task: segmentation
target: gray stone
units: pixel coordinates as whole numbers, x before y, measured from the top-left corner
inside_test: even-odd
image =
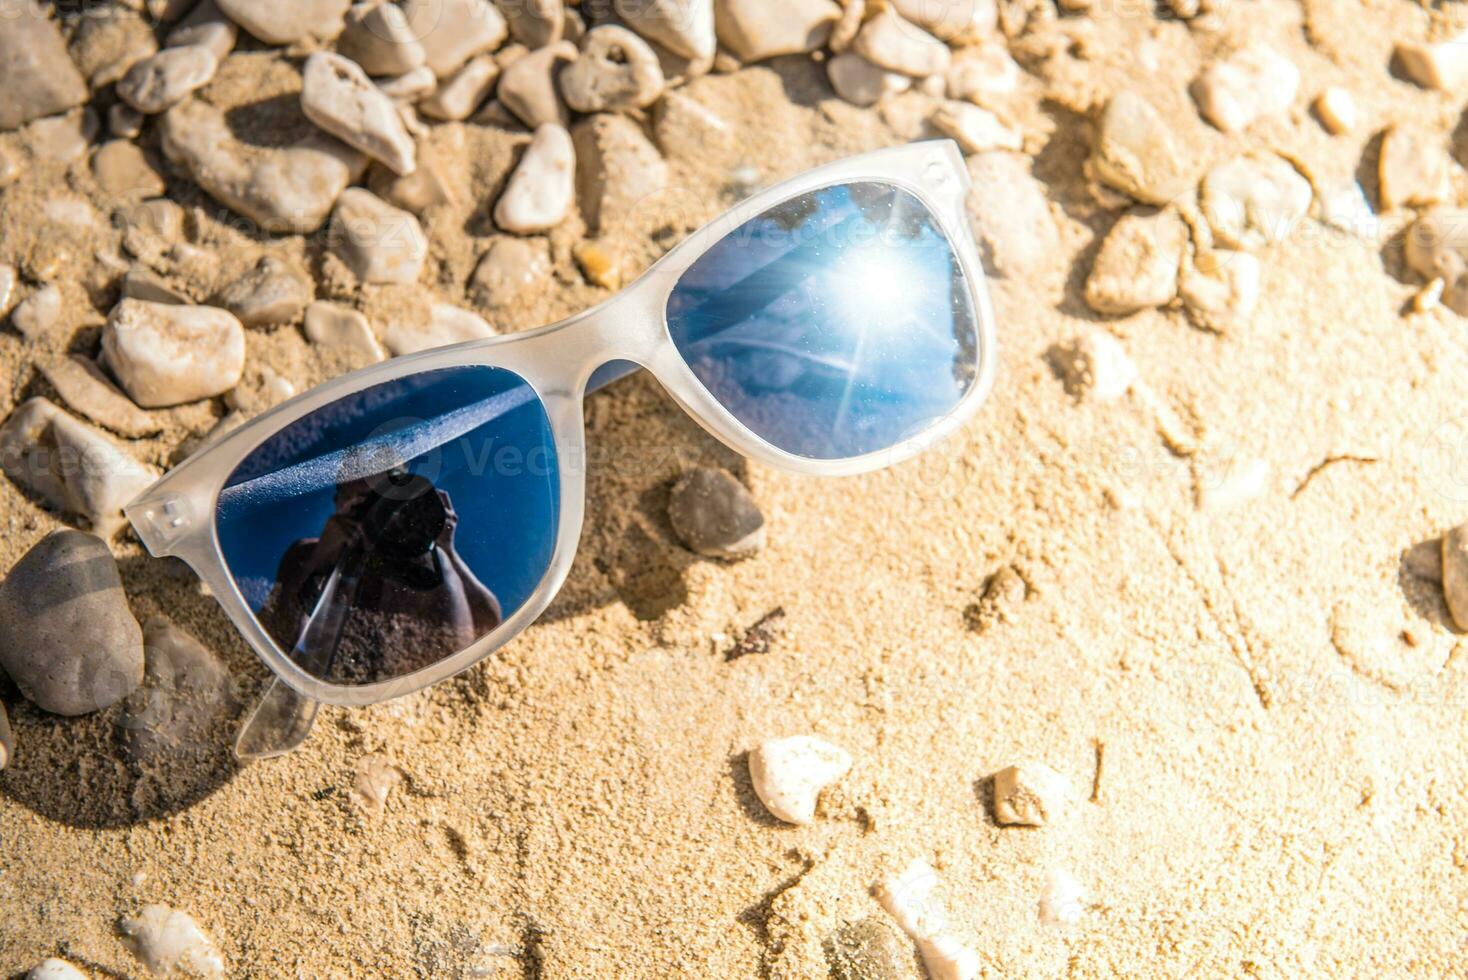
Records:
[[[219,740],[210,733],[232,713],[235,706],[229,674],[217,657],[194,637],[162,616],[149,620],[143,631],[145,671],[142,684],[127,698],[120,724],[124,730],[123,745],[133,763],[146,766],[174,758],[203,758],[211,754]]]
[[[73,354],[57,358],[42,365],[40,369],[65,404],[75,412],[125,437],[142,438],[162,432],[162,424],[139,408],[108,380],[94,359]]]
[[[333,216],[330,235],[333,249],[362,283],[408,283],[417,281],[427,256],[428,242],[416,217],[383,201],[362,188],[348,188],[339,198]]]
[[[580,56],[560,73],[559,86],[566,103],[574,110],[587,113],[608,110],[630,110],[649,106],[663,93],[664,77],[657,57],[648,44],[631,31],[615,25],[603,25],[588,32],[582,42]]]
[[[300,104],[306,117],[322,129],[387,166],[401,176],[415,169],[415,145],[393,100],[380,90],[354,62],[330,52],[317,52],[306,61]]]
[[[496,225],[503,230],[520,234],[530,234],[549,230],[565,219],[573,203],[576,168],[573,140],[565,128],[555,123],[547,123],[537,129],[532,140],[510,177],[505,190],[496,204],[493,215]]]
[[[272,45],[288,45],[313,37],[328,39],[334,37],[340,32],[349,0],[217,0],[221,10],[237,24],[259,40]]]
[[[400,76],[424,65],[427,56],[401,8],[391,3],[359,3],[352,6],[346,16],[345,28],[337,43],[337,53],[355,62],[370,76]]]
[[[311,297],[311,285],[302,273],[281,259],[268,255],[260,258],[250,270],[223,290],[219,297],[219,304],[232,313],[247,327],[273,326],[294,322],[300,318]]]
[[[471,281],[482,303],[492,309],[501,309],[513,305],[548,281],[551,265],[545,242],[514,238],[499,238],[493,241],[478,263]]]
[[[210,49],[200,45],[168,48],[133,65],[116,86],[118,97],[146,116],[161,113],[210,81],[218,69],[218,60]]]
[[[549,122],[569,124],[569,114],[559,95],[557,76],[565,63],[574,61],[579,55],[577,47],[569,41],[561,41],[525,55],[504,67],[498,84],[497,97],[500,103],[527,126],[532,129]]]
[[[124,299],[112,309],[102,335],[103,360],[136,404],[148,408],[173,406],[222,394],[237,384],[243,371],[245,355],[244,329],[237,317],[225,310],[207,306],[183,306]]]
[[[766,535],[764,518],[754,498],[742,484],[726,471],[707,467],[699,467],[685,473],[672,487],[669,502],[669,517],[676,534],[689,549],[708,557],[737,558],[758,552],[765,543]]]
[[[0,587],[0,664],[29,700],[51,713],[73,716],[100,710],[126,698],[144,678],[142,632],[128,605],[115,560],[106,544],[96,536],[73,530],[58,530],[41,540],[14,566]]]
[[[714,18],[713,0],[614,0],[614,7],[619,16],[635,31],[647,39],[686,59],[695,60],[712,59],[716,53],[717,43]]]
[[[0,33],[0,104],[0,131],[13,130],[32,120],[66,111],[84,103],[89,95],[86,83],[71,60],[59,31],[42,6],[29,0],[13,0]]]
[[[201,46],[211,51],[220,62],[233,51],[238,39],[238,26],[220,10],[216,0],[201,0],[191,11],[169,34],[166,42],[168,47]]]
[[[669,176],[668,166],[637,123],[623,115],[607,113],[593,116],[578,123],[572,132],[577,170],[576,195],[588,228],[595,234],[600,234],[624,220],[651,198],[665,190]]]
[[[828,0],[714,0],[717,40],[740,61],[747,64],[782,55],[813,52],[825,44],[841,14],[840,6]]]
[[[415,36],[419,38],[426,54],[426,63],[439,78],[447,77],[472,57],[495,49],[505,40],[508,30],[504,17],[488,0],[403,0],[402,9]]]
[[[856,922],[846,923],[826,941],[825,946],[831,980],[922,980],[914,959],[912,943],[887,921],[877,916],[871,916]]]

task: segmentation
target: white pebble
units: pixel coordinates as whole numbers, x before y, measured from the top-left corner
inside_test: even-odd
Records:
[[[748,64],[781,55],[811,52],[824,45],[841,13],[841,8],[829,0],[714,0],[718,41],[741,62]]]
[[[844,750],[830,743],[812,736],[794,736],[767,740],[749,754],[749,770],[755,791],[769,812],[782,821],[798,826],[813,823],[818,797],[822,790],[842,777],[852,767],[852,757]]]
[[[1189,315],[1198,326],[1224,334],[1242,324],[1254,312],[1260,295],[1262,279],[1262,263],[1251,253],[1222,249],[1197,253],[1179,282],[1178,292]]]
[[[662,93],[665,83],[663,71],[656,55],[648,44],[633,32],[617,25],[603,25],[589,31],[583,40],[579,57],[559,73],[559,87],[566,104],[574,110],[587,113],[611,110],[634,110],[651,105]]]
[[[428,243],[418,219],[408,212],[391,206],[363,188],[352,187],[346,190],[338,198],[331,225],[332,247],[362,283],[415,283],[427,258]]]
[[[1015,153],[994,151],[971,156],[966,164],[972,184],[965,204],[974,234],[982,248],[986,269],[1004,277],[1039,275],[1054,267],[1054,258],[1060,248],[1060,238],[1044,188],[1030,173],[1028,157]]]
[[[314,124],[402,175],[412,172],[416,167],[414,141],[405,127],[394,101],[373,83],[357,64],[333,52],[317,52],[306,61],[300,103],[304,113]]]
[[[376,820],[382,816],[390,793],[402,780],[403,774],[387,757],[370,753],[359,760],[353,785],[352,796],[365,812],[369,819]]]
[[[1106,333],[1092,329],[1083,332],[1055,351],[1053,360],[1066,390],[1075,396],[1102,402],[1114,401],[1125,395],[1138,380],[1140,374],[1118,340]]]
[[[952,54],[944,43],[921,28],[903,18],[893,10],[889,9],[880,12],[864,23],[853,44],[853,50],[880,67],[916,78],[923,78],[947,72]]]
[[[993,780],[994,815],[997,822],[1005,825],[1044,826],[1060,817],[1070,792],[1069,782],[1063,775],[1045,764],[1031,762],[1005,768],[996,773]]]
[[[337,53],[355,62],[368,74],[374,76],[401,76],[424,66],[426,53],[413,32],[401,7],[391,3],[357,3],[350,8],[345,19],[345,27],[337,43]]]
[[[1287,161],[1275,155],[1241,156],[1215,166],[1202,180],[1200,202],[1204,215],[1217,240],[1228,247],[1251,250],[1286,240],[1308,211],[1313,195],[1311,184]]]
[[[448,121],[466,120],[490,94],[499,75],[500,68],[491,56],[483,55],[472,59],[446,80],[431,94],[417,103],[418,111],[431,118]]]
[[[324,301],[316,301],[306,309],[304,328],[307,337],[314,345],[344,350],[364,363],[375,363],[385,360],[387,356],[372,331],[366,318],[355,310]]]
[[[136,955],[151,972],[165,975],[176,968],[199,977],[222,977],[225,973],[224,960],[210,938],[188,914],[161,904],[151,904],[144,907],[136,917],[123,917],[121,924],[122,931],[129,939]]]
[[[575,150],[571,136],[565,128],[555,123],[546,123],[538,128],[494,209],[494,219],[497,226],[506,231],[523,234],[546,231],[562,222],[569,212],[573,201],[576,170]]]
[[[1300,83],[1300,72],[1293,63],[1266,44],[1254,43],[1206,68],[1194,83],[1193,92],[1201,114],[1211,123],[1224,132],[1238,132],[1259,118],[1285,112],[1292,103]]]
[[[1085,890],[1067,871],[1056,869],[1049,872],[1038,903],[1038,910],[1041,921],[1047,924],[1069,925],[1078,922],[1085,910]]]
[[[1337,86],[1330,86],[1321,92],[1315,101],[1315,110],[1325,128],[1332,134],[1340,134],[1355,128],[1359,120],[1358,109],[1353,95],[1347,89]]]
[[[44,337],[59,320],[63,309],[63,295],[56,284],[47,284],[36,291],[16,306],[12,314],[12,324],[27,340],[38,340]]]
[[[310,37],[327,38],[334,36],[342,28],[342,18],[351,0],[218,0],[219,6],[228,17],[259,40],[272,45],[289,45]]]
[[[395,357],[423,350],[494,336],[496,332],[489,323],[473,312],[445,303],[434,303],[430,311],[427,322],[399,321],[389,324],[383,335],[383,343]]]
[[[181,47],[171,47],[134,64],[116,86],[117,95],[139,112],[147,115],[156,114],[164,111],[210,81],[217,71],[218,62],[213,52],[200,44]]]
[[[1407,76],[1422,87],[1451,92],[1459,91],[1468,85],[1468,31],[1454,38],[1434,43],[1410,41],[1399,42],[1395,49],[1396,58]]]
[[[1150,215],[1126,214],[1119,219],[1103,241],[1085,285],[1085,300],[1097,312],[1110,315],[1126,315],[1142,309],[1162,306],[1172,301],[1177,294],[1179,271],[1189,240],[1188,227],[1174,210],[1168,209]]]
[[[878,900],[905,933],[917,943],[924,964],[932,980],[971,980],[979,975],[981,962],[977,954],[951,934],[946,908],[936,893],[940,880],[935,870],[926,862],[919,859],[909,864],[903,872],[879,883],[876,890]]]
[[[1200,478],[1196,496],[1198,507],[1203,510],[1212,511],[1227,510],[1262,496],[1269,489],[1270,467],[1266,460],[1255,458],[1236,458],[1230,460],[1222,473],[1212,477]]]
[[[1018,89],[1023,74],[1001,39],[989,37],[955,51],[945,77],[948,98],[967,100],[982,104],[985,100],[1009,95]]]
[[[1348,180],[1337,184],[1319,189],[1320,219],[1329,227],[1365,240],[1374,240],[1380,235],[1381,223],[1373,211],[1360,184],[1355,181]]]
[[[1107,185],[1145,203],[1163,205],[1181,196],[1193,183],[1191,170],[1173,136],[1173,130],[1150,103],[1132,91],[1121,91],[1110,99],[1099,117],[1088,165],[1090,172]]]
[[[497,7],[488,0],[406,0],[401,5],[413,35],[419,39],[425,52],[427,64],[439,78],[447,77],[472,57],[496,49],[508,36],[508,25]]]
[[[855,106],[868,107],[875,104],[885,97],[905,91],[912,86],[912,79],[908,76],[886,70],[875,65],[859,54],[847,51],[837,55],[827,62],[827,74],[834,90],[839,97]]]
[[[244,325],[226,310],[205,306],[185,306],[124,299],[111,310],[102,337],[103,360],[135,403],[145,408],[168,407],[218,395],[232,388],[241,378],[245,359]]]
[[[31,969],[26,975],[26,980],[87,980],[87,975],[71,964],[63,960],[55,958],[48,958]]]
[[[716,51],[715,21],[713,0],[613,0],[617,14],[635,31],[681,57],[696,60],[713,58]]]
[[[930,117],[930,122],[940,132],[954,139],[966,155],[993,150],[1019,150],[1024,143],[1021,134],[1001,121],[993,112],[970,103],[961,101],[949,101],[940,106]]]

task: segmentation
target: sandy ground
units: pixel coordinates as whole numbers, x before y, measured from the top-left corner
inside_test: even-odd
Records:
[[[1114,216],[1086,192],[1087,111],[1123,85],[1145,92],[1183,132],[1200,168],[1248,147],[1269,147],[1335,173],[1372,175],[1376,135],[1389,120],[1418,120],[1461,154],[1461,98],[1420,90],[1389,72],[1392,41],[1444,32],[1457,7],[1434,14],[1404,0],[1236,1],[1205,32],[1128,3],[1043,26],[1016,53],[1029,74],[1011,107],[1062,228],[1064,248],[1047,276],[991,283],[1003,345],[999,383],[974,422],[935,454],[867,477],[821,482],[742,462],[687,420],[646,376],[629,379],[587,403],[591,464],[587,530],[568,585],[547,616],[490,662],[418,696],[360,711],[326,709],[308,746],[288,758],[238,769],[227,756],[230,728],[197,759],[138,775],[120,761],[114,713],[75,721],[44,715],[7,691],[19,745],[17,762],[0,777],[0,973],[59,953],[105,977],[139,975],[117,934],[118,917],[154,900],[190,911],[218,941],[235,976],[826,977],[821,943],[840,923],[880,912],[870,886],[918,856],[940,869],[954,927],[994,976],[1460,976],[1468,960],[1468,660],[1436,587],[1404,571],[1403,549],[1468,518],[1460,448],[1468,332],[1451,311],[1411,312],[1398,235],[1363,241],[1311,227],[1266,254],[1262,303],[1246,327],[1222,337],[1193,328],[1178,309],[1098,322],[1080,299],[1086,270]],[[838,103],[809,59],[792,58],[694,82],[687,90],[737,127],[733,146],[673,161],[679,220],[717,214],[731,170],[752,164],[765,182],[896,138],[875,113]],[[1227,138],[1198,121],[1185,87],[1210,56],[1247,38],[1266,38],[1303,69],[1294,114]],[[669,483],[692,462],[723,464],[747,481],[769,518],[769,547],[738,564],[698,559],[677,546],[664,513]],[[1070,398],[1046,364],[1050,346],[1096,323],[1121,338],[1150,386],[1205,446],[1191,459],[1173,454],[1136,398],[1102,405]],[[807,731],[846,747],[857,760],[808,828],[778,825],[752,795],[745,753],[764,738]],[[251,696],[265,673],[198,586],[123,539],[117,546],[135,612],[166,611],[223,657]],[[477,240],[467,216],[493,196],[523,135],[450,124],[466,161],[464,212],[432,227],[440,295],[463,303]],[[1032,757],[1067,773],[1083,797],[1061,821],[1036,831],[996,827],[987,804],[988,775]],[[200,244],[222,257],[221,282],[267,249],[313,261],[311,242],[249,239],[210,217],[218,210],[177,174],[170,193],[198,211]],[[86,166],[33,175],[0,197],[0,258],[18,251],[39,201],[61,192],[92,196]],[[533,307],[495,318],[503,328],[529,327],[576,311],[604,294],[580,281],[568,256],[573,227],[557,247],[557,285]],[[7,567],[58,522],[7,482],[0,485],[0,567]],[[328,372],[293,328],[250,335],[250,354],[305,386]],[[1266,492],[1230,510],[1200,509],[1197,496],[1238,458],[1268,462]],[[1087,909],[1075,926],[1043,926],[1035,906],[1049,870],[1063,867],[1087,889]],[[406,777],[374,821],[350,797],[359,761],[370,752],[391,757]],[[0,410],[46,390],[18,336],[0,333]],[[1328,138],[1304,106],[1329,83],[1351,87],[1366,117],[1354,134]],[[982,632],[965,615],[1003,565],[1023,576],[1029,595]],[[157,463],[219,411],[207,404],[168,412],[169,430],[137,450]],[[726,660],[733,638],[777,606],[785,611],[768,652]],[[639,262],[656,256],[661,223],[654,212],[625,239]],[[263,51],[251,76],[290,85],[290,63]],[[73,349],[92,349],[100,315],[78,314]]]

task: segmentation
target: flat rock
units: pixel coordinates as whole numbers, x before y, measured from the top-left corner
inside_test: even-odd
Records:
[[[945,72],[949,66],[951,56],[948,48],[943,42],[889,8],[878,13],[864,23],[853,44],[853,50],[881,68],[917,78],[924,78]]]
[[[116,86],[117,93],[126,103],[146,116],[163,112],[212,80],[218,68],[218,61],[213,51],[201,45],[168,48],[133,65]]]
[[[83,104],[89,97],[87,84],[71,60],[60,33],[43,6],[30,0],[14,0],[0,30],[0,93],[0,131],[13,130],[30,121],[63,112]]]
[[[699,467],[687,472],[672,486],[669,499],[669,518],[675,532],[686,547],[702,555],[724,558],[739,558],[755,553],[763,547],[766,539],[765,520],[756,501],[743,484],[721,468]]]
[[[1266,44],[1256,42],[1245,47],[1232,55],[1205,68],[1193,84],[1193,95],[1204,118],[1222,131],[1231,133],[1242,130],[1257,119],[1287,112],[1300,86],[1300,71],[1291,61]]]
[[[1193,181],[1190,169],[1172,135],[1172,129],[1142,96],[1124,90],[1110,98],[1098,120],[1089,163],[1093,175],[1110,187],[1143,202],[1160,206],[1175,200],[1191,188]]]
[[[427,55],[401,7],[390,3],[356,3],[347,11],[345,27],[337,42],[337,53],[357,63],[369,76],[400,76],[425,65]]]
[[[143,632],[145,668],[143,683],[128,696],[120,723],[125,751],[134,763],[146,767],[173,757],[204,758],[213,752],[212,730],[234,710],[234,700],[229,673],[215,655],[195,638],[160,615],[148,621]]]
[[[668,166],[637,123],[620,114],[598,114],[579,122],[572,131],[577,169],[576,196],[588,227],[595,234],[600,234],[627,218],[637,207],[666,188],[669,176]]]
[[[414,35],[419,38],[425,52],[427,64],[439,78],[447,77],[472,57],[496,49],[508,36],[508,27],[502,13],[488,0],[404,0],[401,6]]]
[[[1277,156],[1266,154],[1239,157],[1217,165],[1208,172],[1201,184],[1200,200],[1201,208],[1217,242],[1234,249],[1253,250],[1285,240],[1308,211],[1313,195],[1310,183],[1287,161]]]
[[[1404,73],[1421,87],[1449,92],[1458,92],[1468,85],[1468,31],[1453,38],[1436,42],[1402,41],[1395,46],[1395,56]]]
[[[306,276],[293,266],[274,256],[267,255],[261,257],[249,271],[226,287],[219,295],[217,304],[230,311],[247,327],[274,326],[298,321],[311,297],[311,285]]]
[[[696,60],[713,58],[717,47],[713,0],[614,0],[614,9],[629,27],[647,39],[684,58]]]
[[[580,56],[560,72],[558,83],[564,100],[574,111],[590,113],[594,112],[639,109],[652,104],[663,93],[664,76],[657,56],[644,40],[625,28],[614,25],[603,25],[589,31],[582,40]]]
[[[93,174],[99,188],[112,198],[132,200],[161,196],[167,189],[163,179],[139,146],[127,140],[116,139],[103,144],[93,155],[91,163]]]
[[[824,944],[826,951],[831,980],[922,980],[915,964],[911,942],[886,921],[876,916],[869,916],[858,921],[847,923],[833,933]]]
[[[127,438],[142,438],[162,432],[162,425],[149,414],[141,410],[122,392],[110,382],[95,361],[81,355],[71,354],[41,364],[40,370],[68,408],[87,418]]]
[[[787,54],[807,53],[818,49],[825,44],[841,14],[841,8],[829,0],[714,0],[717,39],[741,62],[748,64]]]
[[[212,940],[189,914],[161,904],[151,904],[142,908],[138,915],[121,919],[120,928],[138,959],[154,974],[170,976],[176,969],[181,975],[206,978],[222,978],[225,974],[225,962]]]
[[[996,151],[971,156],[966,164],[973,184],[966,203],[971,225],[983,252],[986,269],[1003,277],[1020,277],[1052,267],[1060,246],[1059,232],[1054,221],[1043,186],[1030,174],[1028,158],[1019,154]]]
[[[1102,243],[1085,286],[1085,300],[1095,311],[1109,315],[1125,315],[1147,308],[1164,306],[1177,296],[1179,271],[1189,240],[1188,227],[1176,212],[1170,209],[1151,214],[1128,213],[1118,220]]]
[[[946,94],[950,99],[961,99],[981,104],[1010,95],[1018,89],[1023,73],[1000,38],[988,37],[966,46],[954,53],[945,76]]]
[[[549,279],[551,267],[548,251],[543,242],[507,237],[502,237],[494,240],[478,262],[471,281],[480,302],[491,309],[501,309],[515,305],[525,297],[543,286]]]
[[[409,173],[417,166],[415,145],[394,102],[376,86],[354,62],[330,52],[317,52],[306,61],[300,104],[306,117],[325,131],[382,163],[400,175]]]
[[[151,270],[138,266],[134,266],[124,275],[121,285],[121,297],[152,302],[179,305],[190,305],[193,301],[189,296],[174,287]]]
[[[836,94],[845,101],[865,108],[874,105],[886,97],[900,93],[911,87],[913,80],[908,76],[881,68],[857,53],[848,51],[837,55],[828,60],[826,65],[828,78]]]
[[[556,79],[565,64],[579,57],[579,49],[569,41],[561,41],[523,56],[503,69],[496,95],[501,104],[527,126],[533,129],[548,122],[557,122],[563,125],[569,125],[569,113],[560,96]]]
[[[386,359],[387,355],[373,332],[365,316],[355,310],[329,302],[316,301],[306,309],[304,327],[307,338],[314,345],[344,352],[348,359],[360,365],[376,363]]]
[[[1409,206],[1430,206],[1446,200],[1450,193],[1449,156],[1441,138],[1423,128],[1409,124],[1396,124],[1387,130],[1381,142],[1378,171],[1381,206],[1383,211]]]
[[[341,31],[350,0],[216,0],[221,10],[237,24],[259,40],[271,45],[288,45],[313,37],[327,39],[334,37]]]
[[[167,37],[167,46],[172,48],[194,46],[201,46],[211,51],[217,60],[221,61],[232,52],[238,40],[238,26],[223,13],[216,0],[200,0],[180,23],[171,30]]]
[[[575,149],[569,132],[559,124],[548,123],[539,127],[512,174],[494,210],[494,223],[503,230],[519,234],[529,234],[546,231],[561,223],[570,212],[574,197],[576,172]]]
[[[766,740],[749,753],[749,771],[755,792],[770,813],[782,821],[796,825],[807,825],[813,822],[820,792],[847,773],[853,764],[851,755],[840,747],[813,736],[804,735]]]
[[[333,248],[362,283],[408,283],[417,281],[427,257],[428,243],[417,218],[409,212],[393,207],[364,189],[353,187],[343,192],[338,200],[330,228]]]
[[[445,303],[434,303],[426,323],[399,322],[390,325],[381,339],[395,357],[423,350],[495,336],[495,331],[490,324],[473,312]]]
[[[126,698],[143,681],[144,667],[142,632],[128,605],[116,563],[104,540],[76,530],[58,530],[43,538],[16,563],[0,587],[0,664],[26,697],[41,708],[56,714],[74,716],[101,710]]]
[[[218,395],[232,388],[241,378],[245,357],[244,327],[228,310],[205,306],[184,306],[125,299],[112,308],[102,335],[102,359],[135,403],[145,408],[168,407]]]
[[[1262,263],[1251,253],[1222,249],[1199,252],[1192,260],[1178,284],[1178,291],[1190,319],[1199,326],[1220,333],[1226,333],[1239,327],[1256,309],[1260,295],[1262,278]]]
[[[955,140],[966,155],[996,150],[1021,150],[1024,138],[1018,131],[1005,124],[993,112],[968,102],[952,100],[941,104],[930,116],[930,123],[939,132]]]
[[[1441,302],[1460,315],[1468,317],[1468,209],[1435,207],[1422,214],[1405,234],[1404,251],[1408,265],[1428,282],[1441,279],[1444,284]]]
[[[161,116],[160,130],[165,154],[183,167],[202,188],[220,202],[259,224],[264,231],[306,233],[317,230],[330,214],[340,192],[362,175],[366,166],[366,157],[324,133],[312,133],[292,146],[266,150],[244,146],[234,137],[220,109],[198,100],[186,100]]]
[[[467,119],[492,92],[501,70],[491,55],[482,55],[472,59],[439,85],[435,91],[417,103],[417,110],[424,115],[438,120],[453,121]]]

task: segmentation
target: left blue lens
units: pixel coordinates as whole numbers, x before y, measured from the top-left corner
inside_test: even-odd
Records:
[[[671,339],[697,378],[725,408],[762,439],[794,455],[823,460],[850,458],[888,449],[921,433],[954,410],[974,384],[979,361],[974,289],[938,220],[919,199],[904,189],[883,182],[854,182],[826,187],[786,200],[740,226],[699,257],[680,277],[666,307]]]
[[[232,473],[220,495],[215,521],[224,562],[244,599],[279,648],[308,673],[328,683],[353,686],[390,680],[429,667],[489,634],[528,601],[549,569],[559,528],[559,475],[552,429],[540,397],[528,383],[509,370],[474,365],[416,374],[356,392],[295,421],[262,443]]]

